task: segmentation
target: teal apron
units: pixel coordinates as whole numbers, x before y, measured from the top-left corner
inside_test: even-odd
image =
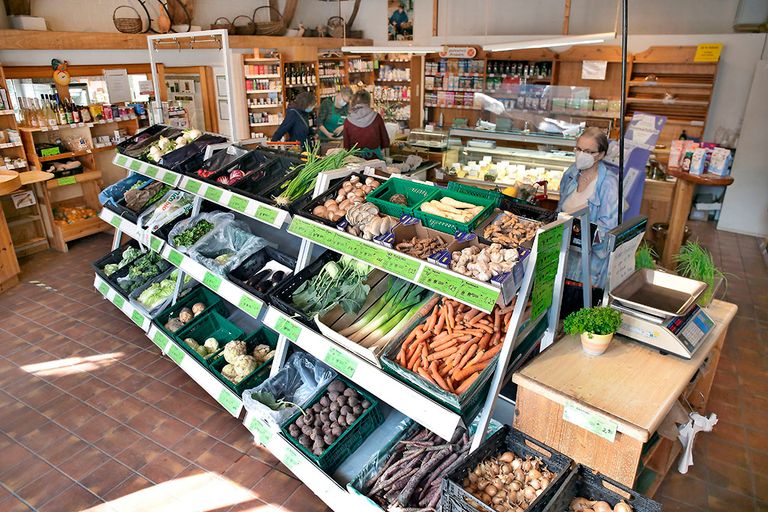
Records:
[[[344,124],[346,117],[341,115],[337,110],[335,104],[334,100],[332,103],[332,110],[331,114],[328,118],[323,125],[332,135],[336,129]],[[325,141],[331,140],[321,131],[320,134],[322,139]]]

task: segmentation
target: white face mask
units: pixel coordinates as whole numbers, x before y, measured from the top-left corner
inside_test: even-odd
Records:
[[[590,154],[581,152],[576,152],[575,165],[578,170],[585,170],[590,168],[594,165],[596,160],[594,156]]]

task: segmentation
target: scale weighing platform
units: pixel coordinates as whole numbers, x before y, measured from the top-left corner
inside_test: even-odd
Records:
[[[702,308],[696,305],[696,301],[707,288],[704,283],[674,275],[647,269],[641,269],[636,271],[610,292],[610,306],[622,312],[622,324],[618,330],[618,333],[664,352],[690,359],[714,328],[715,323]]]

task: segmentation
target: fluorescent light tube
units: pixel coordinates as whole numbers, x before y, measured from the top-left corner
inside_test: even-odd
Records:
[[[341,52],[358,54],[367,53],[404,53],[419,54],[436,53],[443,50],[443,46],[343,46]]]
[[[483,50],[491,52],[498,51],[507,51],[528,49],[545,48],[579,45],[602,43],[616,37],[616,32],[610,32],[608,33],[602,33],[573,36],[565,36],[553,38],[534,40],[527,40],[515,41],[507,43],[501,43],[484,45]]]

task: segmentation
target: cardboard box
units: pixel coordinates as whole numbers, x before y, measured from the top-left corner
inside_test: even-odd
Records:
[[[46,31],[47,29],[45,18],[25,15],[14,15],[12,16],[7,16],[11,24],[11,28],[16,29],[23,30],[42,31]]]

